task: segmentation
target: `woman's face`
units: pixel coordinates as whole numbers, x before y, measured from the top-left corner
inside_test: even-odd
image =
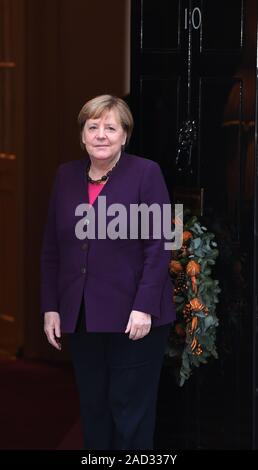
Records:
[[[122,145],[124,145],[126,141],[126,133],[122,128],[118,114],[115,110],[112,109],[104,113],[100,118],[94,119],[88,119],[85,124],[82,133],[82,140],[90,157],[97,160],[111,160],[120,154]]]

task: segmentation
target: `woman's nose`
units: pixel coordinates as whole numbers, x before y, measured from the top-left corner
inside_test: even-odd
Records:
[[[101,127],[100,126],[97,130],[96,136],[98,139],[102,139],[105,138],[106,134],[105,136],[105,129]]]

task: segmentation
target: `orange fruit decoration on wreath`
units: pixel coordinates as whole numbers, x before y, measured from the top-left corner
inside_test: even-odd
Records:
[[[180,262],[175,260],[172,260],[170,263],[169,267],[170,271],[171,272],[175,274],[177,274],[183,271],[183,268]]]
[[[186,268],[186,272],[189,277],[191,277],[192,286],[193,292],[197,293],[196,275],[197,277],[200,273],[201,269],[200,264],[193,260],[192,260],[187,264]]]
[[[184,231],[183,234],[183,243],[185,243],[189,241],[192,237],[192,233],[189,231]]]
[[[200,311],[204,309],[205,307],[198,298],[194,297],[196,298],[191,299],[190,301],[191,309],[194,311]]]

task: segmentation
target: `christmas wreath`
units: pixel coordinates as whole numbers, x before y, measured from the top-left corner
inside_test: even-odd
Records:
[[[214,239],[214,234],[207,231],[206,227],[202,226],[196,216],[192,216],[183,226],[183,241],[181,249],[173,252],[172,260],[169,267],[174,287],[174,299],[177,317],[170,334],[166,356],[168,360],[174,358],[178,358],[177,380],[181,387],[190,376],[194,367],[206,362],[210,356],[217,358],[216,343],[216,329],[218,325],[218,320],[215,310],[220,290],[218,281],[211,278],[211,268],[215,263],[218,253],[217,245]]]

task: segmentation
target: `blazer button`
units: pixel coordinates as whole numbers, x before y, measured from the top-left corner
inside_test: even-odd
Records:
[[[84,274],[86,274],[86,268],[84,267],[81,268],[81,273]]]
[[[83,251],[87,250],[88,246],[88,245],[86,242],[82,244],[82,250],[85,250]]]

